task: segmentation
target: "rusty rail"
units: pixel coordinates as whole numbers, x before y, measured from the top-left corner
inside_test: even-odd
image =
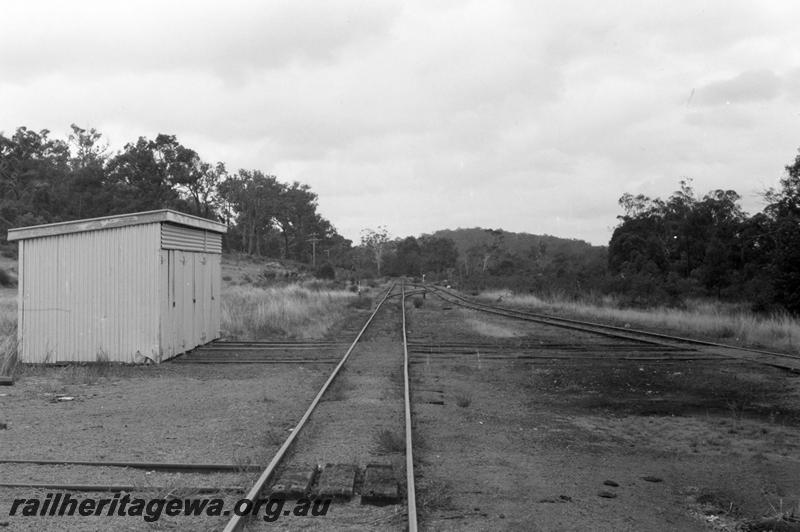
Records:
[[[408,527],[409,532],[417,532],[417,524],[415,486],[413,451],[410,397],[409,374],[409,358],[407,338],[407,332],[405,312],[405,285],[402,285],[401,292],[402,322],[402,326],[404,357],[404,387],[405,431],[406,471],[407,497]]]

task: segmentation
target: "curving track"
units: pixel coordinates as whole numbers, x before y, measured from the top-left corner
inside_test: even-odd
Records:
[[[717,349],[711,353],[735,359],[743,359],[794,372],[800,372],[800,356],[792,354],[774,352],[668,335],[646,331],[558,317],[510,308],[490,305],[472,300],[441,287],[430,285],[422,285],[427,289],[443,300],[453,304],[468,308],[511,318],[518,319],[625,340],[669,348],[673,348],[677,345],[686,344]]]

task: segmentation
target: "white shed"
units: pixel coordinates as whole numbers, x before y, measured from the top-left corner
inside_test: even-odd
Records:
[[[221,236],[227,229],[224,224],[170,210],[158,210],[139,213],[11,229],[7,239],[19,241],[18,330],[20,360],[27,363],[86,362],[105,360],[128,363],[160,362],[218,338],[220,326]]]

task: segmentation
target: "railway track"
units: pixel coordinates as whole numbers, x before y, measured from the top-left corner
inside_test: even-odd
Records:
[[[314,398],[306,411],[258,478],[246,493],[245,498],[253,504],[263,497],[263,493],[272,485],[286,487],[290,491],[303,483],[305,492],[315,480],[316,472],[304,473],[302,466],[287,464],[290,449],[294,449],[294,454],[304,454],[296,450],[297,440],[303,438],[304,430],[347,363],[353,352],[359,347],[359,343],[395,289],[393,284],[382,298],[354,340]],[[406,337],[405,308],[405,289],[402,285],[399,292],[401,313],[403,349],[402,369],[403,373],[403,405],[405,472],[405,493],[407,528],[412,531],[417,531],[417,520],[412,439],[409,374],[409,361]],[[327,464],[316,480],[318,496],[336,495],[349,486],[351,495],[356,472],[346,464]],[[362,504],[368,496],[386,501],[392,499],[392,494],[386,492],[387,484],[391,492],[392,479],[387,477],[387,466],[383,464],[367,465],[362,488]],[[247,520],[245,516],[233,515],[223,530],[229,532],[240,530]],[[337,486],[325,486],[324,476],[330,471],[329,479],[346,479]],[[378,482],[370,488],[366,485],[370,476],[370,466]],[[343,423],[338,423],[336,428],[341,431]],[[293,456],[291,462],[298,462],[297,456]],[[255,351],[265,346],[252,346]],[[266,348],[283,347],[270,344]],[[352,419],[352,412],[347,415]]]
[[[493,314],[571,330],[579,331],[637,343],[671,350],[680,349],[680,346],[693,346],[717,349],[714,351],[682,348],[686,351],[697,352],[697,357],[686,356],[686,359],[698,360],[708,358],[710,354],[715,357],[744,360],[767,365],[800,374],[800,356],[792,354],[775,352],[718,343],[646,331],[559,317],[482,303],[470,299],[438,286],[424,285],[425,288],[444,301],[459,306]],[[637,347],[637,352],[642,350],[642,347]],[[618,350],[625,347],[619,346]]]

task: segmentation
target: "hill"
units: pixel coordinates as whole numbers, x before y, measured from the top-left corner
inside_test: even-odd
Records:
[[[438,230],[431,236],[451,239],[455,244],[459,254],[457,271],[464,285],[477,288],[502,286],[519,289],[566,292],[571,294],[591,289],[599,289],[606,282],[607,266],[607,246],[594,246],[582,240],[561,238],[548,235],[509,232],[501,229],[461,228],[453,230]]]

